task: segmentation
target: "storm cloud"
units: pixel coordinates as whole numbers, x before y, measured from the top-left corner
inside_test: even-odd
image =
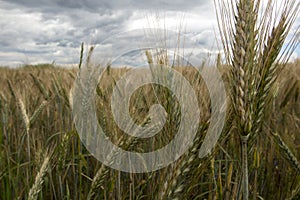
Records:
[[[47,63],[55,61],[58,64],[74,64],[78,62],[81,41],[87,44],[100,44],[99,52],[100,50],[106,51],[102,48],[111,44],[101,44],[104,41],[110,41],[112,46],[116,43],[126,46],[146,46],[140,43],[144,42],[139,34],[146,34],[142,31],[146,28],[163,28],[173,30],[181,30],[188,39],[184,47],[189,53],[199,57],[207,57],[208,53],[213,54],[218,52],[218,45],[216,41],[217,26],[214,8],[212,0],[193,0],[189,1],[177,0],[153,0],[149,1],[131,0],[114,0],[110,1],[104,0],[6,0],[0,2],[0,65],[17,65],[33,63]],[[131,34],[122,39],[117,35],[122,34]],[[129,31],[137,29],[141,31]],[[118,41],[114,40],[114,37],[118,38]],[[112,51],[118,51],[118,47]]]

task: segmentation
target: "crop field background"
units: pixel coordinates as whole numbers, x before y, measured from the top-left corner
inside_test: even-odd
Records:
[[[177,80],[168,70],[175,70],[189,82],[193,92],[187,90],[179,96],[171,89],[156,82],[145,84],[135,90],[128,100],[128,116],[124,115],[125,111],[120,109],[117,117],[113,111],[116,104],[125,106],[121,99],[114,105],[114,92],[119,93],[122,98],[131,92],[124,90],[117,84],[124,74],[133,68],[107,65],[106,70],[98,77],[99,64],[92,61],[95,46],[91,45],[89,51],[84,51],[84,43],[82,43],[78,68],[65,68],[51,64],[27,65],[18,68],[0,67],[0,199],[118,199],[122,200],[155,199],[189,199],[228,200],[233,199],[300,200],[300,58],[291,61],[291,57],[299,44],[299,24],[294,25],[299,18],[300,3],[296,0],[268,1],[263,5],[260,0],[215,0],[215,4],[221,44],[223,48],[212,63],[204,62],[193,67],[189,63],[185,64],[180,63],[180,50],[184,51],[183,40],[178,32],[176,49],[172,61],[168,52],[166,30],[164,40],[155,35],[161,46],[140,49],[147,60],[151,79],[164,79],[176,89],[185,90],[183,82]],[[103,147],[99,147],[99,138],[91,138],[91,132],[100,130],[94,124],[95,115],[90,115],[88,108],[96,112],[97,121],[105,134],[100,141],[110,142],[121,149],[134,153],[139,156],[162,148],[177,138],[183,139],[166,152],[154,158],[150,156],[150,165],[163,166],[169,157],[174,158],[169,165],[155,171],[150,169],[145,157],[141,159],[138,167],[134,166],[138,159],[130,157],[115,159],[121,153],[115,148],[110,152],[102,142]],[[203,156],[202,145],[208,150],[205,142],[207,133],[213,129],[213,137],[220,135],[216,145],[207,155]],[[111,168],[111,164],[121,164],[129,163],[131,170],[139,167],[147,169],[145,173],[128,173]],[[223,120],[214,121],[214,116],[220,116],[226,111],[225,124],[220,132],[217,127]],[[93,155],[105,152],[106,166],[96,159]],[[190,142],[190,146],[180,157],[174,149],[180,148]],[[225,87],[222,91],[218,90],[218,82],[216,76],[220,73]],[[191,129],[196,132],[193,142],[185,139]],[[149,138],[142,138],[136,124],[147,134],[152,134]],[[125,130],[116,122],[118,117],[125,120]],[[209,84],[201,72],[213,74]],[[124,80],[126,85],[133,85],[136,77]],[[182,99],[193,99],[194,95],[198,100],[182,104]],[[90,145],[101,151],[95,153],[88,150]],[[191,127],[181,123],[183,119],[191,121]],[[163,107],[164,111],[153,110],[153,105]],[[216,99],[222,100],[216,110],[214,103]],[[225,101],[221,99],[223,90],[226,90]],[[138,68],[140,74],[145,74],[145,68]],[[177,137],[176,132],[184,132],[183,136]],[[96,96],[91,103],[91,91]],[[194,108],[200,108],[201,112],[194,112]],[[163,127],[154,136],[158,127]],[[80,137],[81,132],[85,132],[84,138]],[[162,73],[154,74],[158,68]],[[214,138],[209,138],[212,146]],[[187,111],[183,107],[193,108]],[[129,116],[132,120],[127,123]],[[84,127],[78,128],[75,124]]]
[[[198,149],[202,142],[208,126],[210,113],[208,102],[207,90],[196,70],[185,68],[177,68],[190,82],[197,93],[198,99],[203,109],[201,115],[201,122],[192,148],[177,161],[166,168],[154,172],[142,174],[133,174],[116,171],[104,166],[92,156],[81,143],[73,123],[71,108],[70,91],[77,73],[77,69],[65,69],[49,65],[27,66],[18,69],[0,68],[1,79],[0,104],[0,199],[26,199],[28,194],[43,199],[84,199],[88,197],[102,199],[160,199],[164,195],[174,198],[183,199],[235,199],[240,196],[241,182],[240,143],[236,134],[229,134],[233,128],[229,109],[226,124],[221,137],[213,153],[205,159],[199,159],[193,148]],[[286,154],[290,153],[300,160],[300,63],[297,59],[294,63],[290,63],[281,74],[272,93],[271,103],[267,110],[267,115],[264,120],[263,132],[254,143],[254,147],[249,153],[249,186],[251,196],[261,197],[265,199],[298,199],[300,191],[299,163]],[[97,113],[101,125],[113,140],[117,135],[122,133],[115,124],[110,109],[110,97],[115,83],[127,69],[111,68],[104,73],[99,83],[96,101],[98,106]],[[172,115],[176,108],[176,99],[171,101],[164,101],[169,94],[164,88],[158,87],[160,103],[171,113],[160,135],[149,142],[135,140],[123,148],[138,150],[149,145],[156,148],[170,139],[176,128],[176,115]],[[138,123],[142,124],[150,106],[156,101],[155,92],[148,86],[144,86],[134,93],[132,101],[131,112]],[[226,81],[226,66],[219,66]],[[278,134],[279,138],[273,135]]]

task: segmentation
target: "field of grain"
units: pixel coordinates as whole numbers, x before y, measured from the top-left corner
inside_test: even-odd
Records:
[[[260,0],[241,0],[237,1],[217,0],[215,4],[224,55],[224,60],[219,53],[214,66],[205,65],[192,67],[178,63],[178,66],[166,66],[170,62],[166,51],[160,54],[154,54],[149,50],[144,50],[153,78],[157,78],[153,72],[155,65],[161,65],[169,69],[175,70],[189,82],[197,100],[192,106],[201,108],[197,125],[195,136],[188,150],[174,162],[164,168],[143,173],[127,173],[110,168],[98,161],[83,143],[91,136],[89,132],[94,129],[86,112],[82,112],[83,116],[72,113],[78,106],[95,108],[98,123],[105,132],[104,139],[108,138],[114,145],[131,152],[145,153],[164,147],[175,138],[181,127],[181,121],[187,116],[194,120],[195,115],[190,116],[181,109],[185,105],[180,103],[181,98],[176,97],[168,88],[158,84],[146,84],[136,89],[130,98],[128,111],[132,121],[127,124],[130,131],[133,123],[149,129],[145,131],[153,131],[151,126],[152,114],[165,115],[165,123],[157,134],[146,139],[126,134],[118,125],[112,110],[112,101],[115,87],[118,93],[125,92],[117,86],[118,81],[131,68],[115,68],[109,65],[93,89],[89,86],[98,79],[93,79],[97,70],[90,59],[93,54],[94,46],[87,52],[87,58],[83,60],[83,44],[81,48],[79,67],[68,69],[47,64],[31,66],[27,65],[16,69],[0,67],[0,199],[151,199],[221,199],[277,199],[300,199],[300,59],[288,62],[299,41],[299,34],[295,33],[289,34],[299,13],[300,3],[295,0],[282,0],[281,8],[276,10],[276,3],[269,1],[263,9]],[[218,98],[219,93],[211,91],[200,71],[204,69],[210,71],[214,67],[220,71],[226,90],[228,105],[219,110],[213,109],[213,99]],[[211,152],[203,157],[199,157],[200,150],[215,115],[224,111],[226,115],[225,123],[220,135],[216,145]],[[74,123],[81,116],[85,121],[79,122],[86,126],[86,138],[82,138]],[[154,113],[151,106],[159,104],[165,109],[166,113]],[[108,163],[115,162],[116,151],[107,152]],[[177,87],[182,85],[166,73],[166,79]],[[94,103],[89,103],[90,91],[95,91]],[[84,92],[79,96],[73,95],[77,88]],[[80,84],[74,90],[74,83],[79,79]],[[85,82],[81,76],[85,72],[88,78]],[[134,79],[127,79],[129,86]],[[296,31],[300,29],[297,24]]]
[[[207,93],[205,85],[196,71],[191,68],[177,68],[189,80],[197,93],[199,103],[207,110],[201,112],[201,121],[192,149],[169,167],[154,172],[141,174],[133,174],[116,171],[104,166],[91,155],[82,144],[74,127],[70,105],[70,91],[77,73],[77,69],[65,69],[57,67],[41,65],[42,66],[27,66],[17,69],[0,68],[1,77],[0,82],[1,87],[0,96],[0,145],[0,181],[1,199],[33,198],[48,199],[84,199],[88,197],[102,199],[162,199],[166,198],[191,199],[235,199],[241,195],[241,168],[239,136],[235,133],[231,117],[232,113],[229,108],[226,125],[215,149],[211,155],[203,159],[199,159],[193,148],[199,149],[205,135],[209,121],[210,113],[208,106],[209,98],[202,94]],[[289,64],[281,74],[274,87],[263,125],[262,132],[254,142],[249,153],[249,187],[251,196],[255,194],[264,199],[298,199],[300,190],[299,161],[300,157],[300,134],[299,130],[300,122],[300,65],[299,60]],[[109,99],[115,82],[125,73],[127,69],[116,69],[112,68],[104,74],[99,83],[96,102],[99,106],[97,110],[99,122],[112,139],[119,137],[122,133],[115,124],[109,108]],[[135,93],[132,108],[132,114],[136,119],[138,123],[142,123],[143,119],[147,114],[149,107],[155,102],[154,93],[149,86],[144,86]],[[169,117],[161,133],[149,142],[138,140],[124,147],[131,150],[137,150],[148,145],[157,147],[165,144],[173,137],[172,133],[176,132],[176,117]],[[171,114],[176,110],[176,100],[164,101],[169,94],[166,89],[158,87],[160,101]],[[226,79],[226,70],[221,70],[225,81]]]

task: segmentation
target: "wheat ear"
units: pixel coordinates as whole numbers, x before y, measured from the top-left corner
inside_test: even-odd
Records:
[[[29,200],[36,200],[38,198],[38,194],[39,194],[42,188],[44,182],[44,178],[49,167],[50,156],[46,156],[40,169],[35,179],[35,181],[31,188],[29,192],[28,199]]]

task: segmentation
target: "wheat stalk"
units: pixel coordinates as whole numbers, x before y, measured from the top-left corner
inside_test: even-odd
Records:
[[[253,71],[255,63],[256,39],[257,30],[255,26],[257,19],[257,8],[260,2],[259,1],[245,0],[240,0],[237,4],[236,9],[237,11],[235,24],[234,24],[236,31],[233,36],[232,57],[231,64],[232,62],[232,75],[231,86],[233,89],[232,99],[237,117],[236,120],[237,125],[242,147],[242,168],[243,180],[242,184],[243,192],[243,199],[247,200],[249,195],[248,178],[248,162],[247,151],[248,139],[251,132],[253,111],[251,106],[252,96],[250,95],[252,91],[254,81],[252,76],[248,75]]]
[[[84,47],[84,43],[82,41],[81,45],[80,58],[80,59],[79,63],[78,68],[81,69],[83,58]]]
[[[40,114],[44,109],[47,105],[48,103],[47,101],[43,101],[40,105],[34,112],[30,118],[29,120],[29,124],[32,125],[36,120]]]
[[[23,121],[25,126],[26,132],[28,134],[29,134],[30,126],[30,120],[27,113],[25,106],[21,98],[18,97],[18,99],[17,97],[18,101],[17,103],[20,109]]]
[[[36,176],[35,181],[30,190],[28,196],[28,200],[36,200],[38,197],[38,195],[42,188],[44,182],[44,178],[49,167],[50,156],[46,156],[40,169],[37,175]]]
[[[101,166],[96,173],[92,181],[91,187],[89,192],[88,195],[87,199],[93,199],[95,196],[97,191],[103,183],[105,179],[109,172],[109,168],[102,164]],[[125,140],[122,136],[117,143],[119,147],[120,146],[124,146],[124,149],[128,150],[134,147],[135,147],[138,142],[138,138],[136,137],[129,137],[129,139]],[[111,164],[114,160],[115,156],[117,156],[118,150],[117,148],[114,148],[106,158]],[[132,130],[133,124],[128,124],[128,126],[126,130]],[[146,118],[142,124],[143,125],[145,125],[148,121]],[[152,131],[151,127],[148,129],[144,130],[146,131]],[[135,131],[132,133],[136,135],[138,133]]]
[[[165,199],[166,198],[170,198],[174,199],[179,198],[182,194],[185,187],[185,184],[183,179],[186,175],[187,174],[191,172],[195,161],[198,157],[199,151],[201,144],[201,140],[205,134],[208,128],[208,122],[207,122],[199,128],[199,132],[198,132],[193,144],[194,144],[184,156],[175,166],[172,171],[174,172],[168,174],[168,177],[163,185],[162,189],[159,193],[159,198]]]
[[[299,3],[293,0],[289,1],[283,1],[283,11],[279,14],[273,16],[272,9],[274,2],[270,0],[260,22],[258,20],[258,13],[260,6],[260,0],[239,0],[236,5],[234,1],[230,1],[229,5],[222,0],[218,1],[219,10],[217,9],[219,27],[227,60],[232,65],[231,72],[232,103],[236,114],[236,118],[237,130],[240,136],[242,148],[242,161],[243,179],[242,184],[243,198],[247,200],[249,195],[248,184],[248,162],[247,158],[249,137],[252,142],[261,131],[262,122],[265,114],[264,110],[266,106],[270,90],[276,79],[278,72],[281,70],[275,62],[279,56],[280,51],[294,21],[299,11]],[[271,21],[278,17],[279,21],[277,25]],[[285,55],[290,55],[287,50]],[[259,23],[263,24],[260,27]]]
[[[49,97],[49,93],[46,89],[43,83],[35,76],[31,73],[30,74],[30,75],[32,78],[35,84],[38,88],[39,90],[43,95],[46,100],[49,100],[50,96]]]
[[[17,101],[17,97],[14,89],[10,80],[7,80],[7,85],[8,83],[9,90],[11,94],[15,101],[16,99]]]
[[[279,134],[275,132],[275,133],[272,132],[273,137],[277,140],[277,143],[286,158],[298,172],[299,174],[300,172],[300,164],[296,157],[290,149],[282,139],[280,135]]]

